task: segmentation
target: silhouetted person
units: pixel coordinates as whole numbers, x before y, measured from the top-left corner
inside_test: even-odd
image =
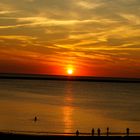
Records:
[[[100,128],[97,129],[98,136],[100,136],[101,132]]]
[[[130,133],[130,129],[128,127],[126,130],[126,134],[128,137]]]
[[[35,115],[34,120],[35,123],[37,121],[37,117]]]
[[[93,127],[92,132],[92,136],[94,136],[95,131]]]
[[[79,131],[77,129],[76,134],[76,136],[79,136]]]
[[[109,127],[107,127],[107,136],[109,136]]]

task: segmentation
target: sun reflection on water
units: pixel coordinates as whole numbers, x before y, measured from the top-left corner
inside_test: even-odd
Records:
[[[64,127],[64,133],[68,133],[72,132],[73,121],[73,117],[72,119],[74,109],[72,105],[73,104],[72,87],[70,83],[68,83],[66,87],[66,94],[64,99],[65,105],[63,108],[64,121],[64,125],[65,129]]]

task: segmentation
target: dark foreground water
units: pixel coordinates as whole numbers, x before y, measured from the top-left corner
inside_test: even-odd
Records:
[[[30,131],[57,132],[62,132],[66,133],[73,132],[78,129],[82,132],[91,132],[91,128],[101,128],[104,132],[108,126],[112,132],[124,132],[128,126],[131,130],[131,132],[140,132],[140,83],[120,83],[90,82],[68,81],[60,81],[38,80],[0,80],[0,131],[6,130],[7,131],[11,130],[20,131]],[[33,121],[35,115],[39,118],[37,122]]]

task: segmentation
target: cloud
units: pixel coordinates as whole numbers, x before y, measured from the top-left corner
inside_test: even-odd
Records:
[[[102,3],[97,2],[99,3],[96,2],[92,2],[94,1],[90,2],[86,1],[81,0],[83,1],[77,1],[77,5],[81,7],[81,8],[90,9],[96,9],[98,7],[102,6],[104,4]]]
[[[3,26],[5,25],[0,26],[0,29],[5,29],[16,28],[28,26],[30,25],[26,24],[18,24],[16,25],[9,25]]]
[[[136,25],[140,25],[140,17],[136,15],[132,14],[123,14],[125,13],[119,15],[121,16],[129,22]]]
[[[46,26],[63,26],[68,25],[66,26],[71,25],[79,24],[94,23],[105,23],[103,24],[109,23],[113,23],[117,21],[113,21],[106,19],[97,19],[81,20],[73,20],[75,19],[71,20],[59,20],[51,19],[43,17],[26,17],[24,18],[17,18],[18,23],[19,22],[26,23],[26,22],[29,23],[24,25],[28,25],[33,26],[39,25]]]
[[[35,37],[27,36],[22,36],[12,35],[9,35],[5,36],[0,36],[0,39],[4,40],[2,39],[13,40],[13,39],[16,40],[24,40],[22,41],[29,40],[35,40],[36,38]]]
[[[17,11],[5,10],[1,11],[0,10],[0,15],[4,15],[11,14],[19,12]]]

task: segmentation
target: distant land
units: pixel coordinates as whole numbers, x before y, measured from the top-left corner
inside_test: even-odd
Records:
[[[96,82],[125,82],[140,83],[140,78],[118,78],[114,77],[116,78],[112,77],[98,77],[82,76],[66,76],[50,75],[34,74],[12,74],[4,73],[0,73],[0,79],[19,79],[34,80],[59,80],[74,81],[81,81]]]

